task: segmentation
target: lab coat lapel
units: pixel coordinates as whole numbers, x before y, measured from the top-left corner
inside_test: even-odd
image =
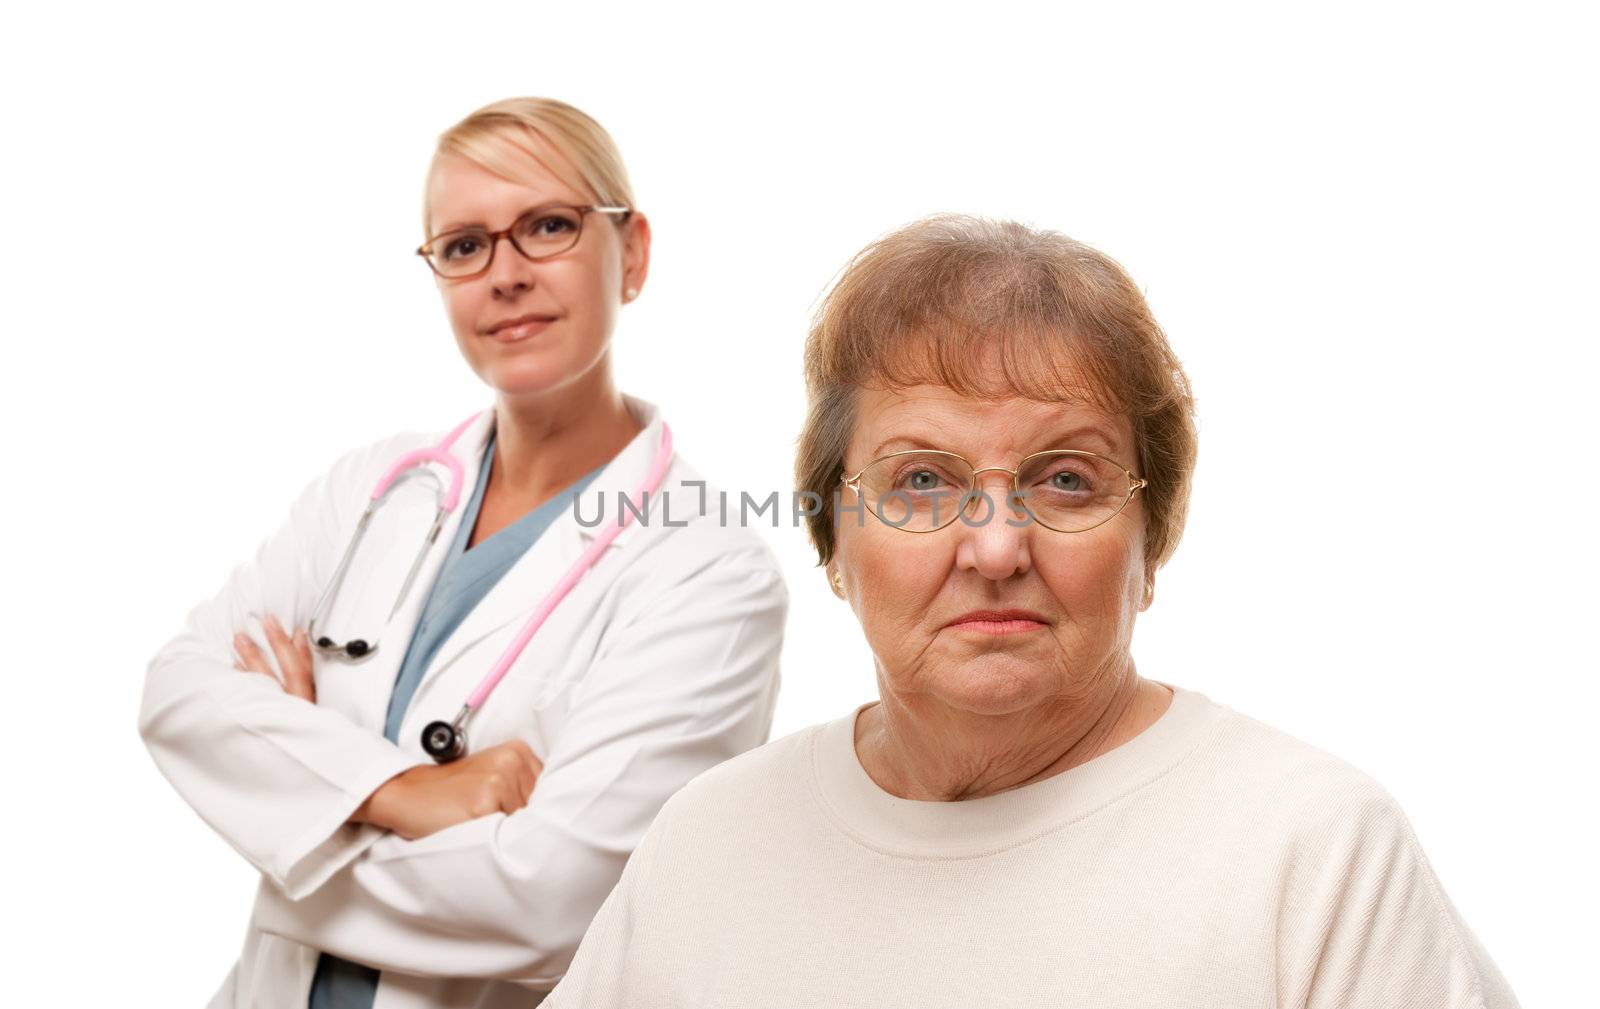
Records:
[[[582,492],[580,509],[586,522],[593,522],[604,501],[604,521],[586,528],[578,522],[573,508],[569,508],[557,519],[470,612],[439,649],[423,676],[411,703],[415,711],[432,681],[449,668],[464,651],[514,621],[524,621],[605,526],[616,521],[619,492],[631,497],[653,461],[660,442],[662,423],[657,409],[651,404],[625,395],[630,412],[646,426]],[[640,524],[636,517],[606,550],[607,556],[627,547]],[[652,493],[647,516],[652,525],[657,520],[659,495]],[[488,664],[471,679],[475,682],[489,671]],[[606,567],[605,556],[596,561],[595,569]],[[415,613],[404,626],[415,622]]]
[[[363,687],[360,705],[367,723],[382,729],[398,672],[406,654],[423,607],[462,522],[482,464],[483,451],[494,422],[494,409],[486,409],[463,431],[452,447],[452,453],[463,463],[462,488],[457,506],[447,517],[419,569],[415,583],[381,633],[380,646],[368,662],[360,682]],[[385,519],[394,523],[389,528],[420,536],[432,520],[437,506],[432,495],[408,495],[401,499],[398,492],[376,512],[377,516],[394,509]],[[395,563],[391,593],[396,590],[420,543],[407,539],[394,545]],[[429,469],[448,487],[451,473],[443,464],[429,463]],[[428,439],[426,446],[436,445],[443,436],[443,432]],[[393,460],[384,460],[385,469]]]

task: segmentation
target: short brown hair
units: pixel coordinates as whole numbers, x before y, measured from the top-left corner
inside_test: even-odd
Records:
[[[1017,395],[1045,402],[1080,400],[1130,419],[1136,444],[1136,473],[1145,478],[1145,558],[1152,570],[1166,563],[1176,548],[1184,526],[1197,451],[1194,403],[1187,378],[1139,289],[1119,264],[1099,251],[1056,232],[966,215],[944,214],[922,218],[875,241],[852,259],[815,313],[804,351],[809,411],[797,445],[796,489],[820,496],[822,509],[806,521],[821,564],[829,563],[835,550],[833,503],[856,420],[857,395],[863,387],[902,388],[919,384],[943,385],[962,395],[989,398]],[[982,375],[974,365],[997,349],[1001,372]]]

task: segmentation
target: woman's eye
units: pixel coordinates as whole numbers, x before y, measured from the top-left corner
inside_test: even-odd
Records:
[[[1095,484],[1090,475],[1074,467],[1064,467],[1048,475],[1043,484],[1048,491],[1072,494],[1093,493]]]
[[[572,230],[574,226],[570,219],[560,216],[552,216],[541,218],[535,222],[534,228],[535,234],[546,235],[563,234]]]
[[[935,471],[928,469],[914,469],[906,473],[899,482],[905,489],[918,492],[926,492],[938,489],[945,485],[946,481],[942,475]]]
[[[467,237],[453,240],[445,245],[443,253],[445,259],[455,259],[475,254],[480,248],[478,239],[471,237]]]

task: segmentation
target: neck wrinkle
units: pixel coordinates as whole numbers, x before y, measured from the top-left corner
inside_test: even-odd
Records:
[[[1134,737],[1164,711],[1166,688],[1138,676],[1130,657],[1125,672],[1109,694],[1098,700],[1086,724],[1084,703],[1059,702],[1051,706],[1061,717],[1045,717],[1046,729],[1025,736],[1014,727],[1040,721],[1037,708],[1007,716],[984,735],[993,739],[1021,741],[1013,746],[996,745],[990,754],[985,739],[964,746],[958,736],[951,745],[951,728],[924,723],[905,706],[882,700],[864,712],[855,731],[858,756],[865,771],[885,791],[903,798],[924,801],[958,801],[985,797],[1037,782],[1089,761]],[[1137,702],[1145,691],[1162,694],[1163,705],[1142,711]],[[954,725],[980,717],[958,713]]]
[[[981,858],[1012,850],[1101,813],[1176,771],[1236,713],[1201,694],[1160,680],[1148,680],[1158,701],[1135,703],[1143,715],[1158,707],[1154,720],[1128,740],[1063,771],[1019,787],[961,801],[917,800],[889,793],[867,773],[855,743],[859,723],[879,701],[865,701],[846,716],[814,728],[808,738],[813,793],[832,823],[853,841],[886,855],[924,861]]]

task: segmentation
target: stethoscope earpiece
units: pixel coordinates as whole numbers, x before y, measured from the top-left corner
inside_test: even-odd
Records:
[[[375,649],[364,639],[355,639],[344,645],[340,645],[332,639],[326,636],[320,636],[314,641],[317,647],[325,651],[331,651],[342,652],[351,659],[359,659],[364,657]]]

